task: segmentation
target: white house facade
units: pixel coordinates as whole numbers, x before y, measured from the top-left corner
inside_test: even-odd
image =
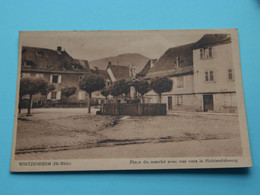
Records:
[[[206,34],[197,42],[184,47],[170,48],[155,64],[156,70],[151,69],[149,73],[146,75],[146,79],[150,80],[159,77],[165,76],[173,81],[173,87],[171,91],[162,94],[162,103],[167,103],[167,110],[182,111],[213,112],[222,112],[237,113],[237,107],[235,83],[235,79],[232,56],[232,45],[230,36],[226,34]],[[154,91],[150,91],[146,96],[146,102],[156,103],[159,102],[159,97]],[[164,62],[169,64],[165,67]]]

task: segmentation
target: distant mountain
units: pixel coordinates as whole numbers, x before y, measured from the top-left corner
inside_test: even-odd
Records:
[[[141,71],[150,59],[142,55],[135,53],[129,53],[125,54],[122,54],[117,56],[104,58],[96,60],[90,61],[89,62],[90,68],[93,69],[94,67],[98,67],[100,69],[106,69],[108,62],[110,62],[114,65],[123,65],[127,66],[128,65],[135,64],[136,70],[137,73]]]

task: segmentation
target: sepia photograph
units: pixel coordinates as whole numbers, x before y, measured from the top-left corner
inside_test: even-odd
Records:
[[[11,165],[11,171],[49,171],[155,169],[242,167],[251,167],[251,160],[242,83],[237,29],[206,29],[202,30],[151,30],[107,31],[21,31],[19,39],[19,54],[14,132]]]

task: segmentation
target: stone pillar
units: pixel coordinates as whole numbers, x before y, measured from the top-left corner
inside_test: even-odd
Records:
[[[134,86],[130,86],[130,96],[131,100],[132,100],[136,99],[136,94],[137,96],[136,91],[136,90]]]

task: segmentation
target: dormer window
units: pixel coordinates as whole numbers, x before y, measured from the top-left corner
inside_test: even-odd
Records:
[[[24,60],[23,62],[23,66],[31,68],[32,67],[35,65],[32,61]]]
[[[177,56],[175,61],[173,62],[176,64],[176,68],[180,68],[181,65],[184,61],[181,57]]]
[[[35,55],[38,56],[40,56],[44,53],[41,51],[36,51]]]
[[[79,70],[80,68],[78,64],[74,64],[73,66],[72,64],[73,70]]]
[[[200,59],[209,59],[213,57],[213,52],[212,47],[207,47],[209,48],[201,48],[200,51]]]
[[[57,53],[60,55],[62,52],[62,47],[61,46],[57,46]]]

